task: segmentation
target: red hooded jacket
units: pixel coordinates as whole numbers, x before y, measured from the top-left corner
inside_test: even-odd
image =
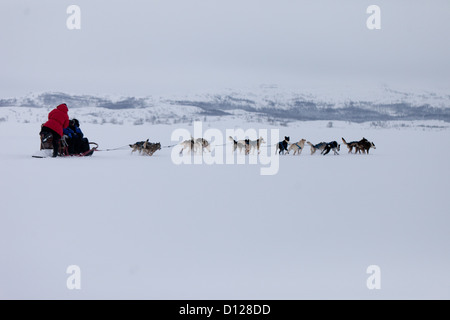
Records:
[[[66,104],[60,104],[53,110],[49,113],[48,118],[49,120],[42,126],[44,126],[51,129],[57,133],[62,137],[63,135],[63,129],[68,127],[69,125],[68,108]]]

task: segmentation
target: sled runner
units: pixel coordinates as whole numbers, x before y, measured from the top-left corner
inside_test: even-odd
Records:
[[[89,142],[87,138],[83,138],[79,147],[81,152],[70,154],[69,151],[69,147],[67,142],[64,136],[60,141],[59,145],[59,149],[58,156],[65,157],[77,157],[92,156],[94,152],[98,149],[98,144],[94,142]],[[53,136],[48,133],[40,133],[40,152],[31,157],[38,158],[44,158],[52,156],[53,148]]]

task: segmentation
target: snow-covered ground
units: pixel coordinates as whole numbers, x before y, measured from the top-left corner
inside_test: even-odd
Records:
[[[30,156],[39,149],[39,119],[30,123],[0,122],[0,195],[0,299],[355,299],[450,299],[450,223],[448,199],[450,180],[448,129],[443,123],[392,123],[386,128],[370,125],[333,122],[333,128],[327,128],[327,122],[298,122],[285,127],[273,127],[259,123],[240,123],[235,120],[203,123],[204,129],[217,128],[225,134],[225,129],[275,128],[295,142],[303,138],[316,143],[340,139],[355,140],[365,137],[375,143],[377,148],[368,155],[349,155],[343,145],[339,156],[310,155],[308,146],[300,156],[280,156],[279,173],[269,176],[260,175],[260,165],[175,165],[171,159],[171,148],[163,148],[152,157],[131,155],[129,148],[96,152],[93,157],[77,158],[35,159]],[[82,123],[83,130],[89,139],[98,143],[101,149],[115,148],[148,138],[165,146],[172,145],[171,133],[181,127],[192,130],[188,125],[123,125]],[[66,268],[76,264],[81,270],[81,290],[68,290]],[[365,272],[371,264],[381,268],[381,290],[369,290],[366,284],[369,275]]]

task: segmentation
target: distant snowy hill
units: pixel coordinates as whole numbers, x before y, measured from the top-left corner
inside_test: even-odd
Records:
[[[187,122],[197,119],[228,116],[262,122],[280,122],[284,123],[301,120],[334,120],[355,122],[405,120],[438,120],[450,122],[450,94],[427,92],[413,93],[398,91],[385,87],[369,94],[361,95],[352,94],[351,90],[322,93],[314,93],[280,89],[276,86],[263,86],[255,90],[225,90],[221,92],[173,96],[125,97],[116,98],[87,95],[72,95],[64,93],[51,93],[31,94],[24,97],[6,98],[0,99],[0,121],[39,122],[50,109],[63,102],[67,103],[71,111],[71,116],[82,116],[84,120],[94,123],[132,123],[138,125],[146,122],[155,123],[168,123]]]

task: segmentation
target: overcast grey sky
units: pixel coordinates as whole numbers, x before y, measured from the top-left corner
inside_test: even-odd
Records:
[[[363,79],[368,79],[374,83],[408,83],[444,86],[450,84],[450,0],[383,1],[347,0],[340,1],[332,0],[309,1],[293,0],[93,0],[86,1],[44,0],[1,0],[0,5],[0,97],[4,97],[42,91],[63,91],[69,93],[143,95],[183,90],[203,90],[211,88],[254,86],[267,83],[293,86],[310,81],[316,84],[345,81],[357,83]],[[381,30],[367,30],[367,7],[373,3],[381,7]],[[67,30],[67,6],[77,4],[81,9],[81,30]]]

